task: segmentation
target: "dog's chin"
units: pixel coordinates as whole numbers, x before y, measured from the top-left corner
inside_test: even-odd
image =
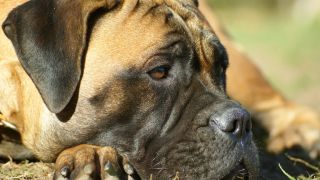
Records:
[[[178,170],[180,168],[177,168],[176,173],[181,179],[213,179],[211,180],[219,179],[226,180],[243,179],[252,180],[257,179],[258,175],[258,167],[256,161],[257,160],[249,159],[244,160],[244,159],[239,162],[232,165],[231,164],[227,165],[221,164],[222,169],[221,167],[219,170],[212,167],[212,165],[207,165],[205,165],[209,163],[203,163],[202,168],[196,169],[198,168],[186,168]],[[207,169],[204,172],[203,169]],[[218,166],[214,165],[213,166],[217,167]]]
[[[178,174],[180,179],[253,179],[257,179],[259,170],[257,151],[255,146],[251,138],[251,133],[247,138],[240,141],[234,141],[218,133],[213,133],[210,128],[202,127],[204,128],[198,128],[197,133],[187,132],[184,137],[171,148],[162,162],[165,162],[165,167],[158,166],[159,169],[164,168],[166,172],[165,174]],[[163,177],[167,179],[172,177]]]
[[[244,161],[242,161],[231,170],[227,175],[220,179],[225,180],[233,180],[240,179],[244,180],[257,179],[257,169],[247,168],[251,166],[249,164],[249,166],[244,163]]]
[[[221,179],[224,180],[241,179],[249,179],[249,172],[246,167],[243,163],[241,163],[235,167],[230,173],[223,178]]]

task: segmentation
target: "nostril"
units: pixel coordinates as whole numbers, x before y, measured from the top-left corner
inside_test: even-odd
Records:
[[[237,128],[239,125],[239,121],[237,120],[236,119],[233,123],[231,131],[228,132],[236,132],[238,128]]]
[[[234,126],[233,131],[230,132],[237,136],[241,136],[243,132],[242,133],[243,129],[243,121],[239,119],[234,119],[234,124],[233,122]]]
[[[246,120],[246,124],[245,129],[246,133],[249,133],[252,129],[252,123],[250,117]]]
[[[2,29],[4,33],[7,37],[7,38],[11,39],[14,36],[15,32],[14,25],[12,21],[12,17],[9,17],[13,15],[8,15],[10,16],[4,21],[2,25]]]
[[[7,21],[3,23],[2,27],[5,34],[9,39],[10,35],[11,33],[12,35],[12,27],[10,23],[11,22],[7,22]]]
[[[222,112],[213,114],[210,119],[210,125],[216,127],[223,132],[227,134],[232,134],[237,137],[240,138],[244,137],[247,134],[251,132],[252,126],[249,113],[245,110],[242,108],[239,107],[235,108],[231,108],[226,110]]]

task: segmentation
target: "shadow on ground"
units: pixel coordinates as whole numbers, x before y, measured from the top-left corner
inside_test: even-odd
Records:
[[[289,149],[284,152],[280,154],[273,154],[266,151],[266,142],[268,135],[266,131],[257,124],[254,124],[254,129],[255,141],[257,145],[259,150],[261,179],[280,180],[287,180],[289,179],[285,174],[279,167],[280,165],[284,171],[293,177],[305,177],[311,179],[312,175],[319,173],[319,172],[306,166],[307,165],[302,163],[307,163],[315,166],[319,165],[317,161],[309,158],[308,153],[301,148],[300,147],[296,147]],[[296,161],[290,160],[289,157],[291,157],[302,160],[304,162],[300,163]]]

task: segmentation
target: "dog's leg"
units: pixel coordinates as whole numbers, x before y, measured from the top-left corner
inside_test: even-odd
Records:
[[[0,104],[1,120],[6,122],[9,126],[10,123],[13,128],[16,123],[17,125],[17,119],[16,115],[19,110],[19,103],[20,87],[20,81],[18,73],[16,70],[16,67],[19,66],[17,61],[0,61],[0,70],[1,68],[0,75]]]
[[[34,159],[34,157],[30,150],[24,147],[21,143],[21,139],[16,127],[23,128],[22,121],[19,121],[17,117],[19,109],[20,85],[21,85],[20,81],[16,67],[19,66],[18,61],[0,61],[0,158],[7,158],[9,157],[16,160],[30,159]]]
[[[21,146],[21,142],[32,150],[34,144],[38,142],[35,142],[37,131],[34,129],[38,128],[39,115],[41,99],[33,85],[32,82],[22,68],[18,61],[10,60],[0,60],[0,107],[1,117],[0,121],[2,125],[0,128],[0,141],[2,139],[0,146],[0,156],[5,157],[9,156],[14,159],[34,158],[29,149]],[[15,151],[10,151],[10,149],[15,149]],[[19,131],[20,135],[16,135]]]
[[[104,179],[108,180],[125,179],[133,179],[131,175],[134,175],[134,171],[132,167],[124,158],[120,157],[118,153],[113,148],[109,147],[102,147],[90,145],[81,145],[65,150],[59,155],[56,161],[55,168],[55,172],[54,179]]]
[[[227,49],[229,57],[230,65],[227,74],[227,91],[231,97],[239,101],[255,115],[263,127],[267,129],[270,135],[268,145],[268,149],[274,152],[278,152],[296,145],[300,145],[309,151],[311,156],[315,157],[320,154],[320,120],[316,112],[308,108],[293,103],[285,98],[269,84],[260,71],[251,61],[249,57],[234,44],[215,16],[207,5],[204,2],[200,7],[202,11],[209,21],[218,36]]]

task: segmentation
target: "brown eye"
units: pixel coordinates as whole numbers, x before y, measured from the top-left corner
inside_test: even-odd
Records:
[[[162,66],[160,66],[155,68],[148,72],[148,73],[153,79],[158,80],[164,79],[168,77],[169,69],[170,71],[170,66],[166,65]]]

